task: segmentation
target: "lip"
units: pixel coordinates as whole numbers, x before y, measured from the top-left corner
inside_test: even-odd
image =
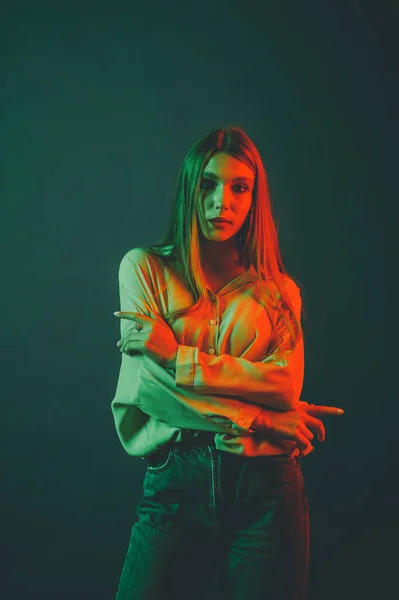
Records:
[[[229,221],[225,220],[218,221],[213,220],[209,220],[210,223],[216,227],[227,226],[225,225],[231,224]]]

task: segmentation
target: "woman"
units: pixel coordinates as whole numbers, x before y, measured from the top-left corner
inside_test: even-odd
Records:
[[[309,518],[308,503],[299,460],[313,450],[314,430],[321,442],[326,437],[321,415],[343,413],[342,409],[312,406],[300,400],[304,373],[304,357],[300,289],[283,267],[272,212],[265,170],[255,145],[240,127],[213,130],[191,148],[180,169],[168,231],[160,244],[130,250],[122,259],[119,269],[121,336],[122,363],[112,409],[118,436],[127,453],[147,460],[143,491],[118,587],[117,600],[202,599],[213,571],[218,571],[225,600],[298,600],[306,597],[309,549]]]

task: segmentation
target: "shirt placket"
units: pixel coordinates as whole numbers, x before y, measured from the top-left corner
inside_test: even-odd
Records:
[[[211,319],[209,320],[210,328],[210,333],[208,347],[208,354],[215,355],[217,347],[219,334],[219,327],[220,321],[219,314],[220,308],[218,296],[214,293],[210,291],[211,311]]]
[[[209,291],[209,296],[211,304],[210,319],[209,318],[210,332],[208,342],[208,354],[215,355],[217,351],[219,337],[220,319],[220,304],[218,295],[211,291]],[[237,427],[236,423],[232,422],[229,429],[229,434],[236,436],[240,436],[240,427]],[[213,421],[219,421],[224,424],[226,420],[226,417],[222,417],[218,418],[213,415],[212,416]]]
[[[208,321],[211,326],[208,347],[208,354],[215,355],[218,345],[220,322],[220,304],[218,295],[209,290],[209,295],[211,303],[211,319]],[[232,415],[233,422],[230,429],[230,433],[235,436],[240,436],[243,432],[247,435],[248,419],[241,414],[242,410],[241,408]],[[249,417],[249,422],[252,422],[253,418]]]

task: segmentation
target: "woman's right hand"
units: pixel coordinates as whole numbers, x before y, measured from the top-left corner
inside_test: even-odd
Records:
[[[251,425],[251,429],[282,439],[286,439],[296,441],[299,448],[307,454],[314,449],[310,443],[314,438],[313,430],[317,432],[318,440],[325,441],[325,429],[323,423],[318,417],[329,415],[340,415],[344,412],[342,409],[334,407],[310,405],[300,400],[299,405],[296,409],[285,412],[279,412],[269,409],[263,409]]]

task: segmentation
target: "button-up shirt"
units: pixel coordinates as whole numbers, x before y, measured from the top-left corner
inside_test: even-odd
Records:
[[[289,410],[298,406],[304,375],[304,352],[302,335],[295,348],[284,352],[284,360],[278,359],[273,353],[275,345],[269,316],[261,303],[256,270],[252,266],[235,277],[216,293],[207,288],[208,298],[200,307],[177,318],[171,327],[178,345],[175,369],[164,368],[143,353],[121,354],[121,365],[115,394],[111,406],[117,433],[123,447],[129,455],[145,457],[171,442],[179,443],[196,436],[201,431],[214,431],[216,449],[247,456],[274,455],[289,452],[300,454],[296,442],[277,438],[251,429],[251,425],[262,409]],[[118,273],[121,311],[136,312],[167,324],[164,314],[193,304],[193,297],[176,269],[160,257],[141,248],[133,248],[122,257]],[[299,288],[289,276],[282,276],[298,321],[301,314],[301,298]],[[268,309],[281,339],[288,339],[289,333],[284,328],[284,322],[273,301]],[[121,336],[130,327],[135,327],[134,322],[120,319]],[[272,280],[267,281],[275,301],[279,299],[278,291]]]

